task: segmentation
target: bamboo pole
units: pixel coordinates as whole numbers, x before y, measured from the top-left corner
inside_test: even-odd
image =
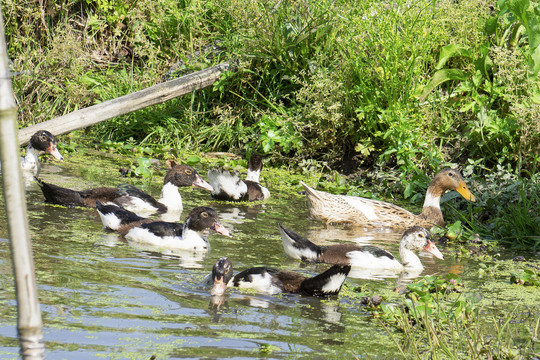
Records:
[[[26,214],[26,204],[19,155],[19,148],[17,140],[17,110],[15,100],[12,92],[3,22],[2,10],[0,5],[0,146],[0,157],[2,164],[2,169],[5,204],[7,217],[16,293],[18,312],[18,322],[17,326],[22,358],[27,359],[45,359],[45,346],[43,342],[42,323],[38,300],[31,245],[29,227]]]
[[[223,63],[218,65],[186,75],[182,77],[158,84],[140,91],[107,101],[31,126],[24,128],[19,131],[19,145],[23,145],[27,143],[32,135],[39,130],[47,130],[56,136],[89,126],[142,108],[161,103],[196,90],[204,88],[211,85],[220,78],[221,73],[228,70],[230,67],[229,63]]]

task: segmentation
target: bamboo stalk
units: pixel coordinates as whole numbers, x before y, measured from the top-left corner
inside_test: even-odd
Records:
[[[19,145],[23,145],[27,143],[32,135],[39,130],[47,130],[56,136],[89,126],[142,108],[161,103],[196,90],[204,88],[211,85],[220,78],[221,73],[228,70],[230,67],[229,63],[223,63],[212,67],[186,75],[182,77],[158,84],[140,91],[107,101],[31,126],[24,128],[19,131]]]
[[[38,300],[31,246],[29,226],[27,221],[25,196],[19,157],[19,148],[17,139],[16,104],[12,91],[3,23],[2,10],[0,5],[0,146],[0,157],[2,164],[2,173],[5,203],[13,266],[18,312],[18,323],[17,325],[22,359],[45,359],[45,346],[43,342],[42,323]]]

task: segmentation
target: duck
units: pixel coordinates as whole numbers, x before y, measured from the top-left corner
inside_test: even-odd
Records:
[[[21,164],[23,175],[23,177],[31,180],[33,177],[38,176],[41,169],[41,164],[39,160],[39,156],[45,154],[49,154],[59,161],[63,161],[63,157],[58,150],[55,137],[48,130],[40,130],[35,133],[31,137],[24,157],[21,157]]]
[[[116,187],[100,187],[79,191],[65,188],[36,179],[40,187],[47,202],[60,205],[69,206],[76,206],[96,208],[97,201],[103,204],[114,203],[121,206],[126,209],[142,215],[150,215],[154,213],[160,213],[173,212],[178,213],[178,218],[183,209],[182,198],[178,190],[179,187],[185,187],[190,186],[210,191],[213,191],[213,187],[201,177],[193,167],[183,164],[178,164],[173,161],[168,161],[167,164],[169,168],[164,178],[163,185],[160,198],[157,200],[142,190],[130,184],[123,184]]]
[[[208,178],[209,182],[214,189],[211,194],[214,199],[225,201],[261,201],[270,198],[270,191],[259,183],[260,175],[262,168],[262,156],[253,153],[248,162],[248,168],[245,180],[241,180],[237,173],[233,174],[224,169],[211,169],[208,173]]]
[[[188,215],[183,223],[179,223],[162,221],[156,221],[146,218],[124,225],[118,227],[117,232],[121,234],[127,241],[147,244],[162,248],[181,250],[206,251],[210,249],[210,245],[208,240],[203,234],[210,229],[226,237],[232,237],[228,229],[223,226],[219,220],[217,212],[212,208],[204,206],[200,206],[193,209]]]
[[[341,289],[344,282],[348,275],[351,268],[349,265],[334,265],[324,272],[313,277],[308,277],[294,272],[288,271],[278,270],[266,267],[255,267],[247,269],[233,276],[233,269],[232,262],[226,257],[221,257],[214,265],[208,281],[212,285],[211,296],[220,296],[224,294],[227,287],[232,286],[245,289],[252,289],[258,292],[273,295],[281,293],[290,293],[321,297],[326,296],[337,295]]]
[[[448,190],[456,190],[464,199],[474,202],[476,198],[469,190],[460,172],[454,169],[444,169],[436,174],[429,186],[426,194],[422,212],[418,215],[412,213],[391,203],[359,197],[344,195],[337,195],[313,189],[301,180],[300,184],[305,188],[310,218],[321,220],[329,224],[337,224],[341,223],[353,226],[380,227],[395,229],[405,229],[417,225],[428,229],[434,226],[444,226],[444,219],[440,207],[441,196]]]
[[[297,233],[278,224],[285,252],[290,258],[331,264],[348,265],[358,268],[386,270],[398,272],[415,269],[422,270],[423,266],[416,252],[424,250],[442,261],[444,257],[434,243],[430,232],[425,228],[418,226],[414,226],[406,230],[401,237],[399,251],[401,262],[389,251],[372,245],[338,244],[327,246],[319,246],[311,242]]]

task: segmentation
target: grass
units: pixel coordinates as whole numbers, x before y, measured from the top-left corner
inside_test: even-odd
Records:
[[[428,276],[409,285],[407,297],[400,306],[385,304],[375,311],[376,319],[392,339],[402,357],[408,359],[524,359],[535,355],[535,344],[538,340],[538,334],[540,319],[537,315],[533,316],[527,311],[523,311],[523,305],[518,302],[512,310],[503,314],[494,313],[482,307],[474,296],[461,294],[463,283],[457,276],[449,274],[444,277]],[[392,331],[390,327],[399,328],[399,334]]]
[[[538,222],[533,210],[538,206],[536,171],[540,157],[539,80],[534,74],[537,44],[521,32],[512,32],[514,22],[525,25],[540,19],[522,0],[509,7],[503,0],[496,5],[483,1],[422,0],[390,2],[378,0],[358,2],[292,0],[271,2],[229,1],[141,1],[134,7],[124,0],[64,0],[53,3],[1,1],[13,70],[22,74],[14,78],[14,90],[19,106],[19,127],[23,127],[154,85],[173,74],[178,76],[225,61],[234,61],[239,71],[225,73],[215,86],[93,126],[83,136],[97,142],[110,141],[167,151],[176,155],[195,149],[199,152],[225,151],[245,155],[256,151],[266,156],[267,162],[276,166],[294,164],[296,169],[319,168],[315,175],[328,183],[327,187],[356,194],[376,194],[379,190],[386,199],[405,197],[413,207],[420,206],[429,175],[446,166],[463,167],[466,177],[479,177],[478,187],[501,186],[499,167],[524,184],[521,200],[510,198],[512,183],[502,181],[508,192],[478,203],[464,219],[462,207],[450,217],[481,233],[510,242],[518,231],[520,245],[538,247]],[[349,175],[349,184],[335,178],[335,171]],[[377,177],[392,188],[377,185]]]

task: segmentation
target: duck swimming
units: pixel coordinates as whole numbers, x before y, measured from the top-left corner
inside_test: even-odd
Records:
[[[300,182],[306,191],[309,213],[312,218],[321,220],[327,223],[343,223],[355,226],[378,227],[405,229],[416,225],[429,228],[435,225],[444,226],[444,221],[440,206],[441,196],[448,190],[455,190],[467,200],[475,202],[475,198],[466,185],[459,171],[452,169],[445,169],[436,174],[428,187],[421,215],[416,215],[402,208],[390,203],[359,197],[344,195],[336,195],[313,189],[303,182]]]
[[[168,162],[169,169],[164,178],[160,199],[156,200],[145,192],[129,184],[123,184],[117,187],[100,187],[79,191],[61,187],[38,180],[39,184],[47,202],[67,206],[74,206],[91,207],[95,208],[98,201],[103,204],[110,203],[114,203],[121,206],[126,209],[139,214],[149,215],[156,212],[160,213],[171,212],[181,213],[183,208],[182,201],[183,200],[177,188],[190,186],[212,191],[213,189],[197,172],[195,169],[187,165],[179,165],[173,162]]]
[[[275,294],[286,292],[314,296],[328,296],[338,294],[349,272],[351,267],[347,265],[335,265],[319,275],[312,277],[307,277],[293,272],[277,270],[265,267],[256,267],[245,270],[233,276],[233,271],[232,262],[226,257],[221,257],[214,265],[209,280],[212,285],[211,295],[219,296],[224,294],[227,287],[230,286],[247,289],[253,289],[260,293]]]
[[[129,241],[149,244],[158,247],[180,250],[188,250],[201,251],[210,249],[210,245],[208,239],[202,234],[210,229],[220,234],[228,237],[232,237],[230,233],[221,223],[215,210],[206,206],[201,206],[193,209],[186,218],[183,224],[179,223],[160,221],[155,221],[143,218],[120,227],[116,230]]]
[[[361,268],[387,270],[392,270],[399,273],[405,269],[423,269],[423,266],[416,252],[423,250],[442,260],[443,256],[434,243],[430,232],[424,228],[417,226],[411,227],[404,232],[401,239],[399,250],[401,262],[398,260],[388,251],[378,247],[369,245],[361,246],[354,244],[339,244],[327,246],[319,246],[302,237],[294,231],[285,228],[278,223],[284,248],[289,257],[296,259],[333,264],[350,265],[354,268]]]
[[[245,180],[240,180],[237,174],[232,174],[228,171],[223,169],[217,169],[209,170],[208,175],[209,182],[214,189],[212,193],[212,197],[217,200],[230,201],[256,201],[265,200],[270,197],[270,191],[259,183],[260,173],[262,169],[262,157],[253,153],[248,162],[248,168]]]

